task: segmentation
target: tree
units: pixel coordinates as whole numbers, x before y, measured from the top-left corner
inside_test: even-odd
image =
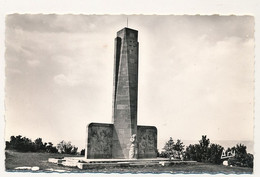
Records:
[[[23,137],[20,135],[16,136],[11,136],[10,138],[10,142],[6,141],[6,149],[11,149],[23,152],[29,152],[27,151],[34,152],[46,152],[57,153],[58,151],[56,148],[51,142],[47,143],[42,141],[42,138],[38,138],[34,140],[34,143],[31,139],[24,137]],[[75,151],[75,148],[74,148],[72,152]]]
[[[25,152],[32,151],[34,148],[33,142],[29,139],[25,137],[23,137],[20,135],[16,136],[17,137],[13,136],[10,137],[10,141],[11,142],[7,143],[9,147],[8,148],[17,150],[18,151]]]
[[[63,141],[60,142],[57,146],[57,148],[60,153],[69,154],[76,154],[77,152],[77,150],[78,148],[72,145],[70,141],[68,142],[67,142],[63,140]]]
[[[78,148],[74,146],[73,146],[70,152],[70,154],[75,154],[73,155],[77,154],[77,152]]]
[[[46,149],[46,143],[44,143],[42,142],[42,138],[37,138],[34,142],[36,151],[38,152],[39,151],[45,151]]]
[[[199,140],[199,144],[191,145],[190,145],[186,148],[185,155],[185,159],[188,160],[192,160],[200,162],[208,162],[216,164],[222,164],[221,155],[224,148],[220,145],[216,144],[210,144],[210,140],[208,139],[206,135],[203,135],[201,140]]]
[[[58,151],[58,150],[54,145],[53,147],[53,143],[49,142],[48,142],[46,146],[46,152],[53,153],[57,153]]]
[[[229,165],[244,167],[249,167],[253,168],[253,162],[254,158],[252,154],[248,153],[247,152],[247,147],[245,145],[241,144],[238,144],[234,147],[227,149],[232,151],[235,152],[235,156],[234,157],[229,159],[228,161]]]
[[[208,159],[210,163],[219,164],[223,163],[222,162],[221,157],[222,152],[224,148],[220,145],[216,144],[210,144],[210,146],[208,150]]]
[[[181,152],[183,152],[185,145],[183,145],[183,141],[182,143],[180,139],[177,139],[177,141],[175,145],[174,146],[174,150]]]
[[[170,140],[166,142],[165,146],[163,147],[164,151],[164,153],[168,156],[166,157],[171,157],[169,156],[173,155],[174,151],[174,142],[171,136],[170,139]]]
[[[205,162],[209,160],[208,157],[208,149],[210,142],[210,141],[207,137],[206,135],[202,135],[202,138],[199,142],[201,149],[201,161]]]
[[[184,147],[183,143],[179,138],[176,143],[176,145],[174,142],[171,136],[170,139],[168,142],[167,141],[163,149],[165,150],[161,153],[164,154],[161,156],[165,156],[171,158],[169,157],[179,158],[179,160],[182,156],[185,145]]]
[[[186,148],[185,152],[185,156],[184,159],[187,160],[191,160],[200,162],[202,161],[201,152],[201,146],[198,144],[191,145],[191,144]]]

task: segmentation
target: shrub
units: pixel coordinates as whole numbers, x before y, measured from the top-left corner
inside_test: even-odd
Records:
[[[235,152],[235,156],[234,157],[229,159],[228,162],[229,165],[244,167],[248,167],[253,168],[253,162],[254,158],[252,154],[246,152],[248,151],[246,151],[247,147],[245,145],[241,144],[237,144],[237,145],[231,148],[227,149]]]
[[[206,162],[209,161],[209,153],[208,155],[210,141],[205,134],[203,137],[202,135],[202,139],[199,141],[200,147],[200,149],[201,157],[200,157],[202,162]]]
[[[47,143],[43,143],[42,140],[42,138],[38,138],[34,141],[35,151],[37,152],[42,151],[46,151],[46,147]]]
[[[199,142],[199,144],[190,145],[186,148],[184,160],[192,160],[200,162],[208,162],[216,164],[221,164],[222,162],[221,158],[221,154],[224,148],[221,146],[217,144],[210,144],[210,140],[208,139],[206,135],[204,136],[202,136],[202,138]]]
[[[221,159],[221,155],[224,148],[220,145],[216,144],[210,144],[210,140],[205,136],[202,136],[202,138],[199,142],[199,144],[190,145],[186,148],[185,155],[185,160],[192,160],[200,162],[208,162],[216,164],[220,164],[224,161]],[[235,146],[227,149],[226,153],[231,151],[235,152],[235,156],[231,158],[229,158],[228,163],[230,165],[244,167],[249,167],[253,168],[253,160],[254,158],[252,154],[246,152],[246,146],[242,144],[239,144]]]
[[[164,151],[164,152],[168,158],[169,157],[172,155],[173,155],[174,147],[174,142],[171,136],[170,139],[170,140],[166,142],[165,146],[163,147]]]
[[[201,156],[201,148],[199,144],[191,145],[191,144],[186,148],[185,155],[184,159],[187,160],[191,160],[201,162],[202,157]]]
[[[245,159],[245,166],[248,167],[253,168],[254,164],[253,165],[254,158],[253,154],[247,153],[247,155]]]
[[[208,158],[210,163],[219,164],[223,163],[222,162],[221,157],[222,152],[224,148],[221,146],[217,144],[211,144],[208,150],[208,156],[209,156]]]
[[[80,153],[80,155],[85,155],[85,149],[82,149]]]
[[[16,136],[11,136],[10,138],[10,142],[6,141],[6,149],[11,149],[23,152],[49,152],[56,153],[57,151],[56,147],[53,147],[51,142],[50,141],[49,144],[43,142],[42,139],[43,138],[37,138],[34,142],[29,139],[30,138],[23,137],[20,135]],[[51,146],[50,144],[51,143]]]
[[[53,153],[57,153],[58,151],[58,149],[54,146],[53,145],[51,142],[48,142],[47,146],[46,144],[46,152]]]
[[[23,152],[34,151],[34,146],[33,142],[29,139],[25,137],[23,137],[20,135],[16,136],[15,138],[15,136],[11,136],[10,141],[11,142],[5,144],[9,145],[5,147],[8,149],[12,149]]]
[[[70,143],[72,142],[67,142],[63,140],[63,141],[60,142],[57,146],[57,148],[60,153],[69,154],[75,154],[77,153],[77,149],[79,149]]]
[[[175,144],[172,138],[172,137],[170,137],[169,141],[167,141],[163,149],[165,150],[163,151],[162,152],[160,156],[162,157],[166,157],[171,158],[171,157],[175,158],[179,158],[179,160],[182,156],[184,148],[183,142],[180,142],[182,141],[178,139],[176,143]]]

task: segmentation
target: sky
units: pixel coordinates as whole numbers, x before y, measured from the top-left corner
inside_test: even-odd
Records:
[[[79,147],[84,148],[87,124],[92,122],[111,123],[112,113],[113,66],[114,58],[114,39],[118,31],[126,26],[126,20],[128,16],[128,27],[139,31],[139,64],[138,109],[138,125],[152,125],[157,127],[158,133],[159,146],[171,137],[184,140],[199,140],[203,134],[214,140],[253,140],[254,114],[254,19],[250,16],[184,16],[145,16],[139,15],[119,16],[75,15],[27,15],[14,14],[6,16],[6,51],[5,116],[6,123],[5,136],[7,141],[13,135],[21,135],[33,139],[40,137],[47,142],[52,141],[55,145],[62,140],[70,141]]]

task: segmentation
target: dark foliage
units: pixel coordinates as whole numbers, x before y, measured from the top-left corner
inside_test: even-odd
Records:
[[[192,160],[200,162],[208,162],[216,164],[221,164],[222,162],[221,158],[221,154],[224,148],[220,145],[216,144],[210,144],[210,140],[208,139],[206,135],[205,134],[199,142],[199,144],[190,145],[186,148],[185,155],[185,159],[188,160]]]
[[[60,153],[67,154],[77,154],[77,149],[79,149],[70,143],[72,142],[67,142],[63,140],[63,141],[60,142],[57,146],[57,148]]]
[[[80,153],[80,155],[85,155],[85,149],[82,149]]]
[[[171,157],[179,159],[183,157],[182,156],[184,148],[183,142],[180,142],[182,141],[178,139],[176,143],[175,144],[173,140],[171,136],[168,142],[167,141],[163,149],[164,151],[161,152],[160,157],[166,157],[171,158]]]
[[[48,142],[47,146],[46,144],[46,152],[53,153],[57,153],[58,151],[58,149],[54,146],[53,145],[51,142]]]
[[[222,162],[221,157],[222,152],[224,148],[220,145],[216,144],[210,144],[210,146],[208,150],[208,158],[209,156],[208,160],[210,163],[219,164],[223,163]]]
[[[190,145],[186,148],[185,155],[185,159],[188,160],[192,160],[200,162],[208,162],[216,164],[220,164],[224,161],[221,158],[222,151],[225,149],[220,145],[216,144],[210,144],[210,140],[205,136],[202,136],[202,138],[199,142],[199,144]],[[239,144],[235,146],[227,149],[226,153],[229,152],[235,152],[235,156],[231,158],[229,158],[228,163],[230,165],[244,167],[249,167],[253,168],[253,160],[254,158],[252,154],[246,152],[246,146],[241,144]]]
[[[247,147],[245,145],[241,144],[237,144],[237,145],[233,147],[228,149],[227,151],[233,151],[235,152],[235,156],[234,157],[229,159],[228,162],[229,165],[244,167],[248,167],[253,168],[253,162],[254,158],[252,154],[248,153],[247,152]]]
[[[52,146],[52,143],[47,144],[42,141],[42,138],[37,138],[34,142],[30,139],[25,137],[23,137],[20,135],[16,136],[11,136],[10,138],[10,142],[6,141],[6,149],[10,149],[22,152],[49,152],[54,153],[58,152],[56,148]]]

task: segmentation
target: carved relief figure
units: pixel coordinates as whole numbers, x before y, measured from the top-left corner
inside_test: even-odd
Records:
[[[130,139],[131,145],[130,146],[129,155],[129,159],[136,159],[137,157],[137,142],[136,138],[137,140],[136,134],[133,134]]]

